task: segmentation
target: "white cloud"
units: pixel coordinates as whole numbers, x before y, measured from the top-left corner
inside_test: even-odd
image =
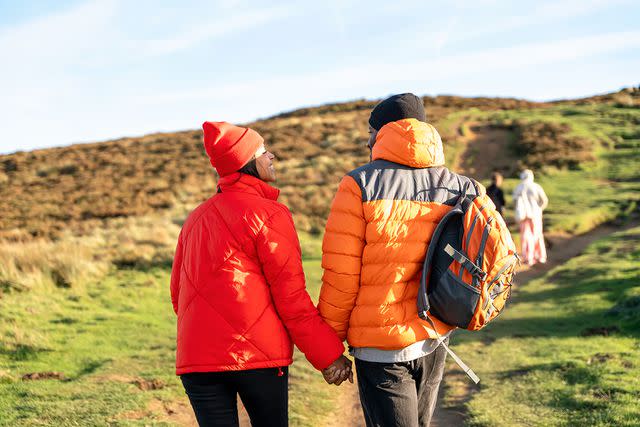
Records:
[[[265,9],[249,10],[229,16],[220,16],[204,20],[192,30],[177,34],[172,35],[165,39],[153,40],[145,44],[142,49],[145,54],[152,55],[162,55],[169,54],[192,47],[203,41],[226,36],[256,27],[278,19],[282,19],[292,15],[296,12],[294,8],[281,6]]]
[[[142,104],[173,103],[197,100],[223,101],[229,99],[248,97],[282,97],[288,94],[306,93],[310,97],[320,94],[343,89],[355,89],[368,86],[384,85],[407,81],[424,81],[442,79],[454,76],[473,78],[474,73],[487,71],[512,72],[555,62],[564,63],[583,58],[631,48],[640,48],[640,31],[631,31],[581,37],[572,39],[520,45],[507,48],[490,49],[455,55],[439,57],[411,62],[390,64],[376,63],[365,64],[354,67],[317,72],[304,75],[296,75],[239,83],[213,88],[182,91],[138,98],[132,102]]]

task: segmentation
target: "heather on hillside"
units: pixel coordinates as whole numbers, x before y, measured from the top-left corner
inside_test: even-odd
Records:
[[[136,138],[123,138],[118,140],[0,156],[0,194],[5,206],[0,222],[0,238],[12,240],[25,240],[35,237],[56,238],[65,230],[71,229],[78,234],[85,234],[104,225],[104,221],[113,218],[147,215],[160,211],[171,211],[181,215],[215,192],[215,177],[202,148],[200,131],[187,131],[170,134],[157,134]],[[367,118],[374,101],[356,101],[298,110],[248,124],[262,134],[270,148],[278,157],[279,186],[282,191],[282,201],[290,206],[300,230],[317,232],[322,229],[331,198],[341,176],[349,170],[367,161]],[[424,97],[429,121],[437,126],[444,140],[449,165],[455,164],[466,112],[478,111],[543,110],[552,104],[500,98],[466,98],[450,96]],[[569,101],[575,104],[601,102],[614,104],[636,102],[637,93],[605,96],[592,100]],[[534,140],[530,136],[529,130],[522,132],[524,140]],[[554,137],[561,135],[566,129],[553,129]]]
[[[561,124],[541,122],[517,122],[514,126],[517,132],[518,152],[522,158],[521,163],[526,166],[537,170],[549,167],[576,169],[582,164],[596,160],[593,151],[593,141],[584,137],[569,135],[571,128],[568,124]]]

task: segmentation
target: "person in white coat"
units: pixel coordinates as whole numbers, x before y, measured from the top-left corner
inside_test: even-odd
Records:
[[[521,245],[521,253],[523,261],[529,265],[533,265],[538,262],[545,263],[547,258],[543,235],[542,216],[544,210],[548,204],[548,199],[542,187],[538,184],[534,182],[534,176],[532,171],[528,169],[522,172],[520,176],[521,181],[512,194],[515,206],[515,219],[519,222]]]

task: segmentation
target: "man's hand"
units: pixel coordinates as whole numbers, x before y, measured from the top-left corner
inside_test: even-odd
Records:
[[[353,384],[353,372],[351,368],[352,364],[351,360],[342,355],[328,367],[323,370],[322,373],[325,380],[328,384],[332,384],[339,385],[343,382],[348,379]]]

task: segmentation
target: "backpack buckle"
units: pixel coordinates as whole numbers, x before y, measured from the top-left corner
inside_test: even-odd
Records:
[[[458,251],[449,244],[443,250],[455,260],[459,262],[471,275],[477,278],[481,281],[485,281],[487,277],[487,273],[485,272],[478,266],[470,260],[462,253]]]

